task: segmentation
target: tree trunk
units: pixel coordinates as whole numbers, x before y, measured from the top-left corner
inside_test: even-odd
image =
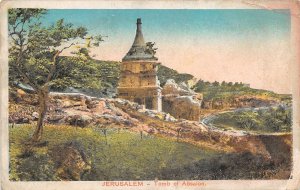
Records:
[[[37,142],[41,140],[43,131],[43,125],[44,119],[46,115],[47,111],[47,105],[49,93],[48,88],[43,88],[45,89],[40,89],[38,90],[39,106],[39,116],[36,128],[31,140],[33,142]]]

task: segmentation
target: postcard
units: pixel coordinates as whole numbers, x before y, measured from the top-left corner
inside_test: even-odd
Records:
[[[25,1],[3,1],[1,3],[1,140],[1,186],[2,190],[31,189],[158,189],[162,190],[193,189],[300,189],[299,159],[300,67],[300,1],[130,1]]]

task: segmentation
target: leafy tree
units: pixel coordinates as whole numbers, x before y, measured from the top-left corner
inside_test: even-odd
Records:
[[[174,79],[176,83],[184,82],[188,82],[186,81],[193,79],[193,75],[184,73],[178,73],[177,71],[162,65],[159,65],[158,68],[158,73],[157,71],[158,78],[160,82],[161,86],[165,85],[166,81],[169,79]]]
[[[94,60],[82,57],[81,55],[76,55],[78,56],[63,57],[59,57],[59,62],[61,63],[57,66],[57,70],[59,70],[59,73],[55,80],[54,79],[53,84],[51,87],[52,90],[59,91],[65,90],[67,87],[71,87],[79,89],[94,89],[92,90],[98,89],[102,89],[101,76],[100,70],[98,68],[98,64],[94,62]]]
[[[204,90],[204,89],[206,86],[205,82],[201,79],[195,84],[195,86],[193,88],[195,91],[200,92],[203,90]]]
[[[206,86],[210,86],[212,84],[208,81],[204,82]]]
[[[79,53],[80,53],[89,58],[90,58],[89,51],[87,48],[80,48]]]
[[[224,81],[222,81],[221,86],[226,86],[226,82]]]
[[[184,82],[186,83],[188,81],[192,79],[193,79],[193,75],[184,73],[180,73],[176,76],[174,77],[176,78],[174,78],[177,83]]]
[[[10,46],[9,47],[9,63],[11,80],[17,80],[31,86],[38,95],[39,103],[39,117],[35,131],[31,139],[32,142],[37,142],[41,140],[43,131],[43,123],[47,110],[47,104],[49,96],[49,90],[51,86],[64,82],[66,84],[78,82],[74,78],[80,78],[82,73],[77,69],[77,76],[64,75],[61,69],[63,61],[59,57],[63,51],[79,43],[87,34],[86,28],[82,27],[75,27],[69,23],[65,23],[63,19],[58,20],[56,23],[50,26],[43,26],[39,19],[48,11],[44,9],[19,9],[9,9],[8,17]],[[84,65],[81,61],[81,66],[84,67]],[[89,86],[89,83],[84,84]]]
[[[235,87],[239,87],[239,83],[237,82],[235,82],[234,85]]]
[[[215,81],[213,82],[213,86],[219,86],[219,82]]]

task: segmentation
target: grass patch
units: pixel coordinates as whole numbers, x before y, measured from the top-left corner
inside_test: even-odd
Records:
[[[44,132],[43,141],[47,142],[42,146],[38,146],[28,151],[24,142],[29,139],[33,132],[33,125],[20,125],[10,129],[10,180],[57,180],[55,164],[51,155],[51,150],[56,147],[71,141],[76,141],[82,146],[85,153],[91,161],[91,171],[82,176],[82,180],[152,180],[161,176],[161,171],[168,169],[175,169],[194,162],[217,155],[218,152],[203,149],[190,144],[175,141],[160,137],[150,136],[145,136],[140,140],[140,134],[124,130],[119,131],[113,129],[107,130],[107,137],[108,145],[106,143],[104,134],[92,127],[88,128],[77,128],[69,126],[61,126],[49,125],[44,128]]]

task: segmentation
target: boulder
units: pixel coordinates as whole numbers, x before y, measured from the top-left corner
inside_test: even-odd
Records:
[[[65,100],[64,102],[63,100],[62,107],[64,108],[68,108],[73,106],[70,100]]]
[[[49,123],[57,123],[64,118],[64,115],[54,114],[53,115],[49,115],[47,119]]]
[[[26,117],[22,118],[20,118],[17,123],[24,123],[29,124],[30,123],[30,119]]]
[[[164,120],[167,121],[174,122],[177,120],[175,118],[168,113],[165,115],[165,116]]]
[[[78,126],[83,128],[90,124],[93,120],[93,118],[87,115],[70,115],[66,118],[66,122],[70,124],[71,125]]]
[[[196,94],[195,92],[188,87],[186,83],[183,82],[178,85],[173,79],[168,79],[162,90],[162,94],[165,95],[169,95],[184,96],[188,96],[186,95],[192,96]]]
[[[163,102],[163,111],[170,113],[173,116],[178,119],[184,119],[198,121],[200,117],[201,106],[200,102],[199,102],[195,100],[190,96],[179,96],[177,97],[164,97]]]
[[[87,172],[91,170],[91,162],[86,155],[83,149],[79,143],[75,141],[74,141],[64,144],[63,146],[54,148],[51,153],[54,159],[56,166],[56,175],[62,180],[81,180],[82,176]]]
[[[39,116],[39,113],[37,112],[33,112],[32,115],[32,117],[34,121],[38,120]]]
[[[178,84],[172,79],[168,79],[162,90],[163,97],[162,100],[162,110],[165,112],[169,113],[173,116],[175,117],[175,118],[170,118],[170,116],[165,116],[164,120],[169,121],[174,121],[176,117],[177,119],[185,119],[198,121],[200,117],[200,109],[202,101],[203,98],[201,94],[198,94],[189,88],[187,84],[183,82],[179,84]]]

